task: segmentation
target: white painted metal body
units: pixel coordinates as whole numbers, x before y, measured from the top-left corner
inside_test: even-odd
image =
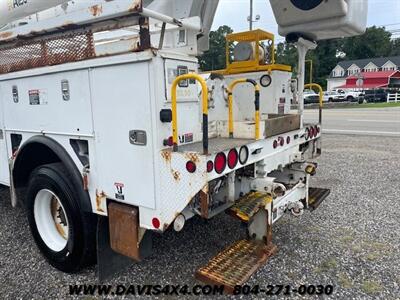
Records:
[[[190,80],[186,87],[178,87],[178,118],[179,152],[174,152],[163,143],[172,135],[171,123],[160,121],[160,110],[171,108],[171,84],[181,67],[196,74],[198,61],[193,55],[202,50],[197,47],[197,37],[201,32],[194,30],[196,22],[192,19],[188,24],[185,20],[173,20],[175,26],[166,42],[166,49],[149,49],[132,53],[132,48],[125,48],[128,53],[120,54],[121,44],[125,39],[114,38],[107,46],[113,55],[88,59],[83,61],[43,67],[0,75],[0,102],[2,114],[0,120],[2,135],[0,139],[0,182],[9,185],[8,159],[13,160],[18,153],[12,150],[11,134],[18,134],[22,136],[21,146],[34,136],[43,135],[55,140],[64,148],[82,174],[88,172],[71,145],[71,138],[88,141],[90,166],[87,184],[93,213],[107,216],[107,201],[116,201],[138,207],[141,228],[164,231],[180,213],[189,216],[200,213],[195,200],[200,191],[210,195],[210,206],[220,201],[224,204],[214,208],[215,214],[232,205],[232,200],[250,191],[253,180],[257,178],[265,181],[266,186],[276,179],[268,176],[271,172],[286,172],[295,164],[303,164],[316,156],[319,143],[320,132],[309,140],[304,128],[257,140],[254,139],[254,90],[248,85],[237,86],[234,95],[235,139],[228,139],[227,119],[228,115],[224,92],[216,93],[210,107],[210,154],[203,154],[201,149],[202,129],[202,111],[198,85]],[[102,1],[102,15],[94,14],[88,19],[88,11],[72,11],[70,15],[18,27],[6,37],[0,37],[0,41],[14,38],[19,34],[29,34],[30,30],[47,28],[50,32],[68,17],[73,17],[76,24],[80,26],[112,17],[128,14],[127,1]],[[290,85],[291,73],[271,70],[272,86],[261,89],[261,118],[264,122],[268,114],[284,114],[289,112],[291,98]],[[158,0],[152,4],[159,7],[158,13],[166,13],[172,9],[174,17],[190,18],[202,15],[202,31],[207,32],[212,24],[206,16],[207,12],[215,12],[216,5],[211,2],[203,10],[200,1],[174,0],[176,7],[170,8]],[[245,145],[249,148],[249,157],[246,162],[218,173],[214,170],[207,172],[207,162],[214,159],[217,153],[239,148]],[[308,177],[304,171],[299,171],[303,177],[296,176],[297,184],[291,185],[290,176],[285,177],[289,187],[286,194],[273,200],[282,207],[308,198]],[[234,79],[246,77],[258,81],[266,72],[249,73],[227,76],[225,85]],[[131,131],[145,132],[146,138],[144,144],[135,144],[132,140]],[[235,173],[247,166],[254,169],[254,176],[240,177]],[[185,166],[189,160],[195,162],[197,167],[195,173],[189,173]],[[63,84],[68,81],[69,99],[65,100]],[[277,139],[289,141],[278,147],[273,147]],[[155,217],[162,224],[159,228],[152,222]],[[299,149],[302,144],[308,144],[308,151]],[[161,33],[156,31],[153,36],[161,40]],[[171,19],[165,16],[157,16],[165,22]],[[95,50],[103,54],[98,48],[105,44],[98,43]],[[261,136],[265,135],[261,123]]]

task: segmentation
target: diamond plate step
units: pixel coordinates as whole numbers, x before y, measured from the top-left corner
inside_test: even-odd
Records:
[[[239,240],[223,250],[208,262],[206,266],[200,268],[195,274],[195,278],[207,284],[218,285],[222,285],[225,287],[224,291],[228,293],[232,294],[236,285],[243,285],[268,259],[277,252],[277,247],[272,244],[267,245],[262,242],[253,240]]]
[[[321,203],[327,198],[330,193],[330,191],[329,189],[317,188],[311,188],[310,186],[309,191],[309,207],[310,211],[312,211],[318,208]]]
[[[239,219],[244,222],[248,222],[258,211],[272,201],[272,198],[270,194],[259,192],[250,192],[242,197],[238,200],[237,200],[235,204],[227,210],[227,213]]]

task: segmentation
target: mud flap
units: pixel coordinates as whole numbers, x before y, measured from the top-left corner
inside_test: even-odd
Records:
[[[128,257],[118,253],[113,250],[110,245],[110,239],[109,222],[108,217],[98,216],[97,235],[97,275],[100,282],[112,277],[125,270],[130,266],[136,262],[136,261]],[[142,259],[150,255],[152,250],[152,232],[147,230],[144,235],[140,244],[140,253]]]

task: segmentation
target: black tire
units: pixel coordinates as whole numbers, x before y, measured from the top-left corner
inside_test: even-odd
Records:
[[[354,101],[354,97],[352,96],[348,96],[347,99],[348,102],[353,102]]]
[[[97,217],[91,213],[83,213],[79,206],[78,187],[74,186],[68,172],[62,163],[55,163],[38,167],[31,174],[27,191],[26,205],[29,224],[34,239],[38,247],[44,256],[52,266],[66,273],[73,273],[78,271],[82,268],[96,262],[96,233]],[[44,189],[52,192],[58,197],[64,209],[68,225],[68,236],[65,247],[60,251],[56,252],[46,245],[39,232],[35,219],[34,207],[37,193]]]

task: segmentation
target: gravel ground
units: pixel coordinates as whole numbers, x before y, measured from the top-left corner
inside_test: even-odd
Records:
[[[334,294],[330,297],[338,299],[400,299],[400,218],[399,214],[400,184],[400,139],[376,137],[324,135],[324,155],[320,160],[319,175],[313,179],[313,186],[332,188],[331,196],[313,213],[306,212],[301,218],[285,216],[274,226],[274,242],[279,248],[279,252],[249,280],[249,285],[288,284],[295,288],[302,284],[334,284]],[[37,299],[67,298],[69,284],[97,284],[94,267],[74,275],[66,275],[50,267],[41,256],[32,240],[24,213],[21,208],[13,210],[9,203],[8,189],[0,188],[0,210],[2,214],[0,221],[0,295],[5,299],[28,298]],[[193,276],[194,271],[225,246],[244,236],[244,229],[234,220],[224,214],[208,222],[196,219],[189,222],[181,233],[170,232],[155,238],[153,255],[140,264],[133,265],[108,283],[113,284],[197,284]]]

